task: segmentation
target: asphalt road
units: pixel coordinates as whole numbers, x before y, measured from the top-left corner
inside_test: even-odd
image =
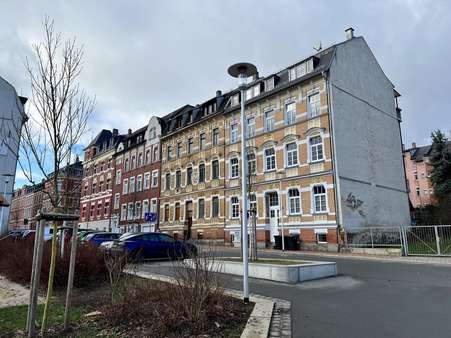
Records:
[[[339,276],[295,285],[286,284],[254,279],[250,279],[250,289],[252,293],[290,300],[292,304],[292,317],[293,337],[311,338],[340,337],[352,338],[375,337],[436,338],[451,337],[451,267],[426,264],[417,264],[382,261],[361,260],[352,258],[326,258],[308,255],[297,255],[284,254],[288,258],[312,260],[324,260],[337,262]],[[164,274],[171,270],[161,263],[145,264],[142,269]],[[227,276],[227,287],[242,290],[242,278],[235,276]],[[224,253],[230,256],[239,256],[239,251],[227,249]],[[276,253],[262,253],[259,257],[281,257]]]

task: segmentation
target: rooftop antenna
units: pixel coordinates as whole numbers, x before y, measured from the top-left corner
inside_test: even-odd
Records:
[[[313,47],[314,50],[318,52],[320,52],[322,49],[322,45],[321,41],[320,41],[316,43]]]

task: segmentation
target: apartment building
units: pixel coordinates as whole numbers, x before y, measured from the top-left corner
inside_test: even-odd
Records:
[[[14,190],[11,206],[11,210],[9,224],[9,230],[18,229],[36,229],[36,221],[34,218],[41,207],[44,197],[44,182],[33,186],[24,186],[21,188]]]
[[[413,142],[411,148],[407,149],[403,152],[407,184],[409,192],[409,199],[413,208],[423,207],[429,205],[437,203],[437,199],[434,193],[434,189],[430,177],[433,168],[429,161],[432,147],[431,145],[423,146],[418,146]],[[448,142],[449,151],[451,152],[451,142]]]
[[[128,133],[122,139],[118,144],[113,159],[115,166],[115,174],[113,192],[112,222],[119,231],[124,232],[155,231],[158,226],[158,218],[150,216],[158,214],[160,189],[160,138],[161,132],[160,119],[156,117],[152,117],[147,125],[133,132],[129,129]]]
[[[117,129],[113,129],[112,131],[103,129],[90,143],[85,149],[84,156],[84,170],[81,188],[80,211],[80,220],[79,224],[80,228],[86,228],[104,231],[115,230],[115,224],[111,225],[111,209],[114,175],[115,171],[113,157],[116,147],[123,136],[119,134]]]
[[[241,238],[240,221],[241,216],[240,163],[240,128],[246,128],[250,190],[249,205],[256,217],[258,241],[266,245],[274,242],[274,236],[284,228],[285,234],[298,234],[305,247],[335,251],[342,240],[344,231],[366,226],[395,226],[409,224],[408,198],[404,180],[400,128],[401,116],[397,101],[399,94],[381,68],[363,37],[355,37],[352,27],[346,31],[346,40],[305,58],[276,73],[263,77],[256,77],[248,81],[245,98],[240,97],[238,88],[223,94],[219,90],[216,96],[197,106],[185,106],[164,117],[161,142],[162,154],[162,177],[160,213],[160,230],[188,238],[211,239],[239,244]],[[246,101],[246,126],[241,126],[239,120],[241,99]]]

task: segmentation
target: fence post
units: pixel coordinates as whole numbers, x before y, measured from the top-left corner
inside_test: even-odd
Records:
[[[371,248],[375,248],[374,247],[373,237],[372,228],[370,228],[370,232],[371,244]]]
[[[440,240],[440,238],[438,234],[438,230],[437,226],[434,226],[435,237],[436,241],[437,253],[439,255],[441,255]]]
[[[403,241],[404,245],[405,255],[407,256],[409,255],[409,251],[408,240],[406,228],[403,225],[402,227]]]

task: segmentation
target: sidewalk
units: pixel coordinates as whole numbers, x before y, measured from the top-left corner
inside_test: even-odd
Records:
[[[402,263],[415,264],[429,264],[438,265],[451,266],[451,257],[425,256],[404,256],[400,257],[377,255],[367,255],[351,253],[316,252],[314,251],[288,251],[282,252],[281,250],[267,249],[258,249],[259,253],[275,254],[280,256],[293,255],[308,256],[329,258],[343,258],[361,260],[381,261]],[[239,248],[224,246],[218,246],[221,250],[228,251],[239,251]]]

